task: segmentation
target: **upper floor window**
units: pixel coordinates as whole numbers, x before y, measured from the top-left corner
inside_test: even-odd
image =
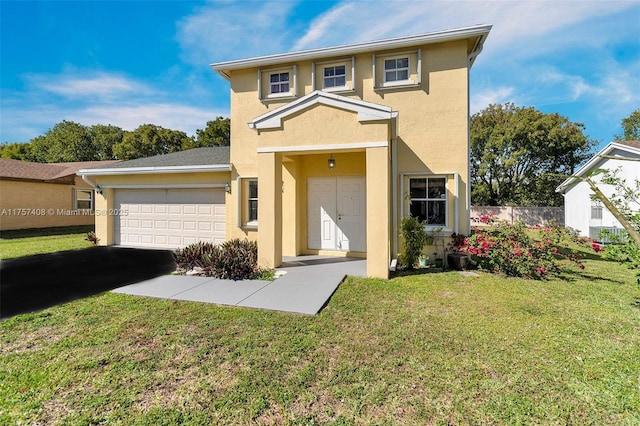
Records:
[[[291,65],[282,67],[266,69],[258,69],[258,90],[257,92],[259,100],[269,102],[269,101],[280,102],[286,100],[286,98],[292,98],[297,96],[297,65]]]
[[[289,93],[290,91],[290,76],[289,72],[282,72],[280,73],[276,73],[270,74],[270,94],[274,94]]]
[[[341,65],[339,66],[329,66],[324,68],[324,88],[328,88],[343,87],[346,85],[346,65]]]
[[[409,187],[410,209],[411,216],[416,217],[428,225],[445,227],[447,218],[446,211],[447,201],[446,178],[440,177],[432,177],[428,178],[413,178],[409,179]]]
[[[372,56],[372,66],[373,84],[374,90],[394,90],[398,88],[420,87],[422,83],[422,50],[420,49],[414,51],[387,53]]]
[[[409,79],[409,59],[410,58],[406,57],[399,58],[387,59],[384,62],[384,81],[387,82],[404,81]]]

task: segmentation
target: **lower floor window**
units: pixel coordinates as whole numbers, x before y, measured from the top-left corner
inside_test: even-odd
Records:
[[[93,210],[93,194],[94,194],[92,190],[81,190],[75,189],[74,200],[74,207],[73,205],[74,210]]]
[[[250,180],[248,183],[248,222],[258,221],[258,180]]]
[[[410,209],[411,216],[416,217],[428,225],[442,226],[446,226],[446,207],[447,203],[446,178],[411,178],[409,181],[409,187]]]

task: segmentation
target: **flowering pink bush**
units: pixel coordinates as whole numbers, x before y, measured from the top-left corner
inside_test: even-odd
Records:
[[[469,253],[482,269],[503,273],[510,276],[516,276],[542,280],[550,274],[556,274],[561,271],[557,261],[563,257],[576,263],[582,270],[584,267],[577,254],[573,252],[564,253],[555,246],[561,244],[567,239],[577,242],[577,238],[570,230],[557,226],[551,226],[539,227],[541,238],[536,240],[521,221],[512,224],[502,221],[496,221],[490,218],[491,228],[479,230],[466,240],[466,244],[462,251]]]

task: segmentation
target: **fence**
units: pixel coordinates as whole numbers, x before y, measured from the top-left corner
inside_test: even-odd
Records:
[[[504,207],[493,207],[489,206],[477,207],[471,207],[471,226],[486,226],[480,221],[480,217],[493,213],[495,218],[507,221],[513,223],[519,220],[523,222],[528,226],[542,225],[552,221],[556,224],[562,226],[564,225],[564,207],[514,207],[510,206]]]

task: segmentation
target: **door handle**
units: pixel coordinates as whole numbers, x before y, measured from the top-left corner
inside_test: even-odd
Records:
[[[341,220],[342,219],[342,215],[340,214],[338,214],[338,220]]]

